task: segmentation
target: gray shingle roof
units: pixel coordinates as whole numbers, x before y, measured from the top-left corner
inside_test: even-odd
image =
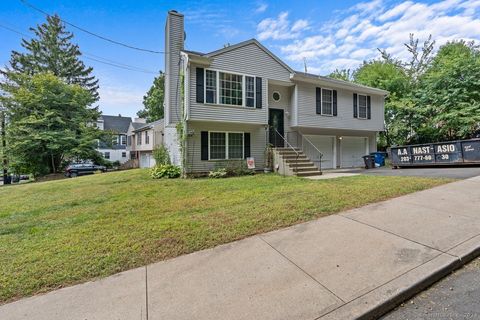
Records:
[[[109,130],[113,131],[117,133],[127,133],[128,129],[129,126],[132,121],[133,120],[129,117],[115,116],[107,115],[102,115],[101,118],[104,122],[104,130]]]

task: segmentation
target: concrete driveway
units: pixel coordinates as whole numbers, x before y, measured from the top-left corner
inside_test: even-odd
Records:
[[[342,170],[342,172],[349,173],[357,173],[369,175],[392,176],[414,176],[436,178],[466,179],[480,175],[480,165],[475,167],[432,167],[428,168],[422,167],[393,169],[389,167],[382,167],[368,170],[364,169],[360,169]]]

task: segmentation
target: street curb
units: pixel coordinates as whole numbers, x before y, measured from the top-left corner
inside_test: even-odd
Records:
[[[319,317],[318,320],[341,319],[357,319],[361,320],[376,319],[390,311],[405,301],[409,299],[449,274],[463,266],[480,255],[480,235],[479,235],[451,249],[446,253],[442,253],[433,259],[360,297],[349,302],[327,314]]]

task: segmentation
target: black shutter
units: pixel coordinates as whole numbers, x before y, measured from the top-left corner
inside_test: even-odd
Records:
[[[251,153],[250,140],[250,133],[244,133],[244,158],[250,157]]]
[[[333,90],[333,116],[337,116],[337,91],[335,90]]]
[[[371,119],[371,96],[367,96],[367,118],[370,119]]]
[[[357,101],[358,103],[357,99],[357,95],[355,92],[353,95],[353,116],[354,118],[358,118],[358,114]]]
[[[262,78],[260,77],[256,77],[256,108],[262,108]]]
[[[201,160],[208,160],[208,131],[202,131],[201,134]]]
[[[204,69],[202,68],[198,68],[197,66],[196,71],[196,102],[200,103],[204,103]]]
[[[316,90],[316,112],[317,114],[321,114],[321,88],[317,87]]]

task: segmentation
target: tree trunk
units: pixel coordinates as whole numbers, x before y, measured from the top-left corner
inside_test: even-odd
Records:
[[[51,154],[51,161],[52,169],[52,173],[56,173],[56,169],[55,164],[54,156],[55,155]]]

